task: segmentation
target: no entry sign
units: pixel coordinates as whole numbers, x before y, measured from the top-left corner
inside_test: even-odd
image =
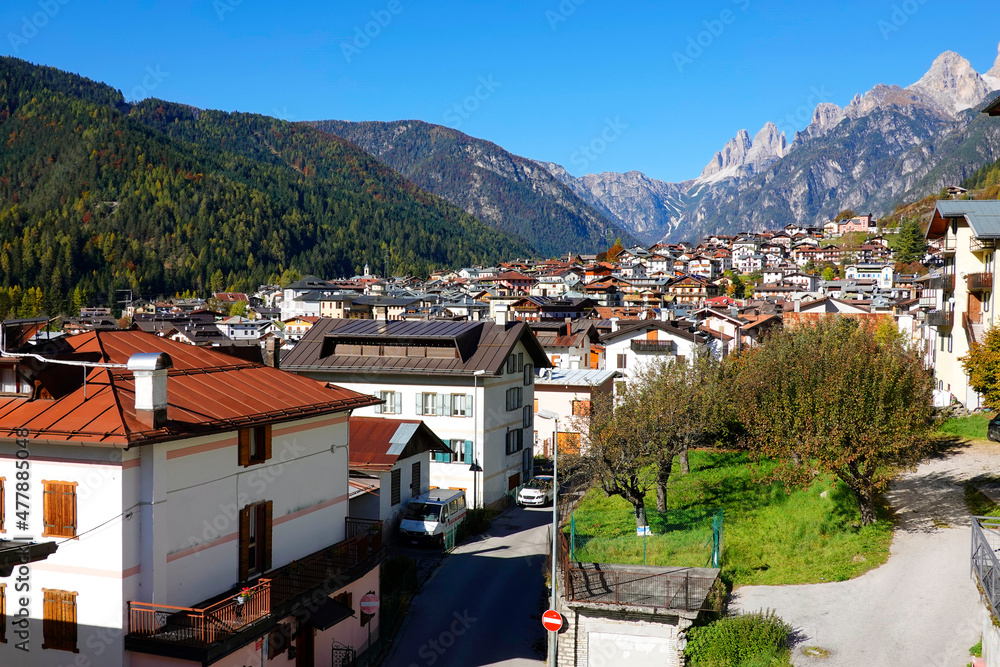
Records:
[[[362,612],[369,615],[373,615],[378,611],[379,605],[379,599],[374,593],[368,593],[361,598],[360,603],[360,608]]]
[[[549,609],[542,614],[542,623],[545,629],[552,632],[558,632],[561,628],[563,624],[563,619],[560,613],[552,609]]]

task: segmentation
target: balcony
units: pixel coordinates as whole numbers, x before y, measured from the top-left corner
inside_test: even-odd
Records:
[[[953,326],[953,319],[954,313],[951,311],[944,311],[937,310],[927,312],[925,321],[927,325],[937,327],[949,327]]]
[[[268,573],[245,590],[237,587],[191,608],[136,602],[128,602],[129,632],[125,639],[126,650],[210,664],[265,633],[284,618],[311,603],[320,595],[324,597],[363,575],[380,562],[384,556],[381,522],[347,518],[347,539]]]
[[[937,305],[937,298],[933,296],[921,296],[919,300],[919,307],[921,308],[934,309]]]
[[[634,340],[630,343],[632,351],[636,352],[670,354],[674,353],[675,345],[673,341],[643,340]]]
[[[980,272],[970,274],[966,276],[967,287],[970,292],[977,291],[992,291],[993,287],[993,272]]]
[[[970,250],[973,252],[981,252],[987,250],[992,250],[996,249],[996,239],[988,238],[990,239],[972,237],[970,240]]]
[[[955,288],[955,274],[950,274],[946,275],[933,277],[928,280],[927,285],[927,289],[953,291]]]

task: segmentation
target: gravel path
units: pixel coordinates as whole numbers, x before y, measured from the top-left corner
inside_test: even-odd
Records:
[[[821,584],[782,586],[745,586],[735,591],[733,609],[747,611],[770,608],[794,627],[797,635],[793,664],[850,667],[873,665],[919,665],[923,667],[961,667],[969,662],[968,648],[980,639],[983,608],[969,570],[970,545],[969,516],[964,502],[962,482],[983,473],[1000,473],[1000,444],[979,443],[962,447],[920,465],[917,470],[900,478],[887,496],[900,517],[888,563],[854,580]],[[827,651],[827,657],[813,657],[806,651],[815,646]]]

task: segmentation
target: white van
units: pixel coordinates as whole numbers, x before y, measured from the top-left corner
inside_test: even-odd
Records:
[[[464,490],[433,489],[410,500],[403,515],[400,527],[400,533],[414,542],[423,541],[433,541],[443,544],[445,532],[457,527],[465,518],[467,513]]]

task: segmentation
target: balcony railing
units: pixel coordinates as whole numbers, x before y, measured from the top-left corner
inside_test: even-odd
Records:
[[[159,655],[186,656],[204,661],[223,653],[228,639],[239,643],[246,632],[256,636],[267,629],[264,624],[274,624],[293,613],[305,602],[310,602],[318,591],[325,595],[351,582],[351,572],[366,571],[383,555],[381,522],[347,518],[347,539],[268,573],[266,578],[258,579],[242,597],[242,588],[236,588],[192,608],[167,606],[141,602],[129,602],[129,633],[126,639],[126,649]]]
[[[983,596],[990,607],[994,619],[1000,618],[1000,561],[997,556],[997,551],[1000,547],[1000,519],[992,517],[977,517],[972,517],[971,532],[971,569]]]
[[[211,644],[270,614],[271,596],[271,580],[262,579],[241,598],[238,592],[204,608],[188,608],[137,602],[129,602],[129,628],[132,635],[157,638],[161,641],[168,641],[200,646]]]
[[[955,289],[955,274],[948,274],[941,276],[935,276],[929,279],[927,285],[929,289],[952,291]]]
[[[934,311],[929,311],[926,315],[926,325],[937,327],[949,327],[953,326],[953,317],[954,313],[951,311],[944,311],[936,310]]]
[[[919,300],[919,308],[925,308],[932,309],[937,306],[937,297],[933,296],[921,296]]]
[[[706,609],[709,595],[717,578],[711,574],[711,570],[700,568],[672,568],[583,563],[572,563],[568,569],[566,597],[570,601],[696,611]]]
[[[970,240],[970,250],[973,252],[978,252],[988,250],[996,249],[996,239],[983,239],[972,237]]]
[[[993,272],[979,272],[967,275],[966,279],[968,291],[992,291],[993,287]]]
[[[637,352],[649,352],[665,354],[673,353],[675,345],[673,341],[634,340],[630,343],[632,351]]]

